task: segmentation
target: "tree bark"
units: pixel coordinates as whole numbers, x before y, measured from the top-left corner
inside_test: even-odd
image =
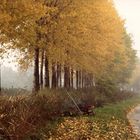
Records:
[[[82,79],[81,75],[82,77],[81,70],[79,70],[79,77],[78,75],[79,79],[78,82],[79,80],[79,88],[83,87],[82,86]]]
[[[60,63],[60,88],[62,88],[62,65]]]
[[[84,82],[85,84],[84,77],[84,72],[82,70],[82,88],[86,87],[85,86],[85,85]]]
[[[54,62],[52,65],[52,88],[56,88],[57,86],[57,75],[56,66]]]
[[[50,82],[49,73],[49,65],[47,56],[45,54],[45,87],[48,88],[50,87],[50,83],[49,80]]]
[[[74,88],[74,86],[73,79],[74,81],[73,76],[74,72],[72,68],[71,71],[71,88]]]
[[[1,63],[0,65],[0,96],[2,94],[2,90],[1,83]]]
[[[39,48],[35,48],[34,53],[34,90],[36,93],[40,90],[39,77]]]
[[[41,60],[40,73],[40,87],[43,88],[44,81],[43,80],[43,73],[44,61],[44,50],[42,50],[42,55],[41,53],[42,57],[41,55]]]
[[[61,65],[59,64],[57,64],[57,87],[61,87]]]
[[[68,66],[64,66],[64,87],[68,89],[70,88],[70,68]]]
[[[80,88],[79,87],[79,73],[80,72],[76,71],[76,89]]]

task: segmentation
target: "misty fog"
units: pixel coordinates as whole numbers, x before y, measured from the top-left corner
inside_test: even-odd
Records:
[[[2,66],[1,71],[1,80],[2,88],[18,88],[30,90],[32,89],[33,78],[32,74],[33,76],[32,72],[33,74],[32,68],[30,68],[26,71],[21,71],[23,70],[16,71],[14,70],[10,67],[6,66]]]

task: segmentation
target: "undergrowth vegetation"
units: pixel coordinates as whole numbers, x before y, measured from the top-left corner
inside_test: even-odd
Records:
[[[109,95],[107,94],[100,93],[94,89],[88,90],[84,90],[80,91],[52,90],[45,90],[41,91],[38,95],[32,95],[4,96],[0,98],[0,138],[8,140],[25,140],[48,139],[54,131],[58,138],[61,135],[63,139],[70,139],[76,136],[76,140],[78,135],[77,132],[81,136],[80,139],[84,138],[85,135],[91,137],[96,137],[96,133],[90,135],[87,133],[93,133],[92,130],[95,130],[100,133],[100,123],[98,123],[98,119],[95,121],[91,119],[89,121],[87,117],[80,117],[80,112],[79,111],[70,97],[72,97],[75,101],[79,107],[79,109],[81,105],[86,111],[86,107],[91,106],[94,108],[95,115],[91,115],[95,117],[100,118],[99,111],[96,112],[96,107],[101,107],[112,102],[116,102],[127,99],[135,95],[131,93],[121,92],[121,93],[117,91]],[[115,127],[117,129],[113,124],[108,123],[102,127],[104,127],[111,130],[111,127]],[[61,132],[55,132],[55,128],[57,128],[58,131],[60,126],[60,129],[65,129],[61,131]],[[62,136],[67,132],[68,132],[68,138]],[[72,130],[73,134],[69,134],[69,130],[70,128]],[[67,116],[73,116],[69,118],[71,119],[65,118]],[[119,125],[123,130],[123,126]],[[109,115],[113,118],[112,114]],[[118,109],[115,106],[114,109]],[[118,113],[121,110],[117,110]],[[115,122],[117,120],[112,120]],[[65,128],[67,126],[68,130]],[[104,115],[105,116],[106,112]]]

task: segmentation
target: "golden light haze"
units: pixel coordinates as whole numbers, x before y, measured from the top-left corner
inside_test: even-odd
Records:
[[[140,50],[140,0],[114,0],[115,5],[121,17],[123,17],[126,21],[126,25],[128,32],[132,34],[134,42],[134,43],[133,47],[137,50]],[[140,52],[138,52],[138,56],[140,56]]]

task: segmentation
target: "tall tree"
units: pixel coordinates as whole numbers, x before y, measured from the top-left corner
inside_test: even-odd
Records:
[[[93,79],[100,79],[113,80],[117,83],[120,81],[126,81],[133,69],[132,63],[135,61],[135,55],[134,51],[131,47],[130,39],[124,28],[124,21],[119,17],[117,12],[113,5],[112,1],[104,0],[88,0],[88,2],[84,0],[45,0],[47,1],[41,0],[37,1],[31,0],[13,0],[12,2],[8,0],[0,0],[0,6],[0,42],[3,46],[2,53],[9,49],[15,50],[19,50],[22,55],[20,55],[20,64],[26,63],[25,65],[34,61],[34,75],[35,81],[34,88],[37,92],[39,89],[39,62],[42,58],[40,51],[43,49],[45,53],[45,86],[49,87],[50,78],[49,77],[50,70],[52,69],[52,85],[56,86],[58,82],[59,73],[56,65],[50,66],[52,62],[64,65],[64,79],[66,88],[70,88],[70,68],[77,72],[77,88],[91,85]],[[81,70],[85,72],[82,75],[80,71]],[[130,69],[130,71],[123,72],[127,69]],[[127,77],[126,79],[123,75]]]

